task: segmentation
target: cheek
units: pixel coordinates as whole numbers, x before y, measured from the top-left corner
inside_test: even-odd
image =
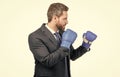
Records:
[[[59,19],[57,24],[58,24],[60,27],[62,23],[61,20],[60,21]]]
[[[60,19],[59,24],[64,25],[65,23],[65,21],[61,20]]]

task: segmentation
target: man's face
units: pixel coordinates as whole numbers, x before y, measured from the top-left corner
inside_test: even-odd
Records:
[[[67,12],[68,11],[63,11],[63,14],[59,17],[57,22],[56,25],[59,30],[63,30],[63,32],[67,23],[68,25],[67,15],[68,17]]]

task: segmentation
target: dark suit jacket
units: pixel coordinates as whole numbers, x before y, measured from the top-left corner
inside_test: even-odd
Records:
[[[70,77],[70,59],[74,60],[81,56],[86,52],[88,51],[83,47],[81,46],[76,49],[72,49],[74,48],[71,46],[71,50],[70,51],[66,48],[62,47],[58,47],[60,46],[58,45],[56,40],[53,35],[45,26],[45,24],[43,24],[40,28],[29,35],[29,39],[28,39],[30,50],[32,51],[35,61],[35,70],[34,77],[43,77],[41,76],[48,77],[65,77],[65,67],[66,69],[65,63],[67,63],[68,73],[69,77]],[[67,55],[67,62],[65,62],[65,58]],[[62,35],[62,33],[60,30],[60,34]]]

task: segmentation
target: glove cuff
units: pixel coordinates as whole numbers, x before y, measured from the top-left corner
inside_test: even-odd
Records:
[[[83,40],[82,46],[86,48],[87,49],[92,45],[88,43],[85,43]]]
[[[61,46],[61,47],[65,47],[69,49],[70,49],[70,47],[71,43],[67,41],[62,41]]]

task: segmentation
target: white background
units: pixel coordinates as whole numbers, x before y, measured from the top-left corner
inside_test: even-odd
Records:
[[[72,77],[120,77],[120,46],[120,33],[119,35],[120,29],[120,1],[118,0],[66,0],[0,0],[0,77],[33,77],[34,71],[34,61],[33,56],[28,46],[28,35],[32,32],[40,27],[43,22],[47,22],[47,15],[46,15],[49,5],[54,2],[61,2],[65,4],[69,7],[69,13],[68,11],[69,16],[68,21],[69,19],[69,23],[66,28],[69,28],[77,32],[78,36],[78,37],[74,43],[73,45],[76,49],[82,42],[82,34],[88,30],[92,31],[98,35],[98,37],[93,43],[91,46],[91,51],[87,53],[80,58],[75,61],[71,61],[71,71]]]

